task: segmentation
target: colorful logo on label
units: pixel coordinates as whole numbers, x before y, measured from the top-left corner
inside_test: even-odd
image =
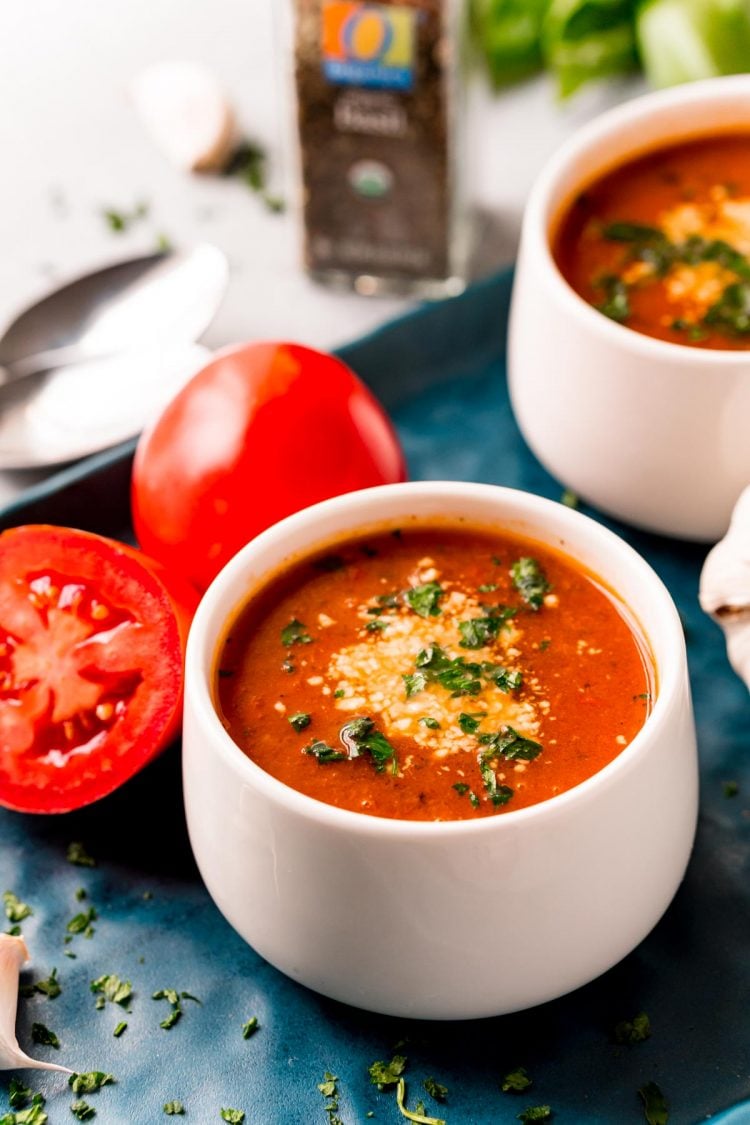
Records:
[[[415,30],[415,10],[407,7],[367,3],[357,0],[325,0],[322,10],[322,47],[323,71],[327,79],[336,84],[408,91],[412,89],[414,80],[413,66]]]

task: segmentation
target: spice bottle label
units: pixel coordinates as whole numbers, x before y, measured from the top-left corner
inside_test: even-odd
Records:
[[[449,33],[444,0],[382,0],[378,3],[359,0],[296,0],[295,56],[304,207],[306,264],[313,275],[338,283],[345,280],[359,288],[359,280],[376,281],[379,288],[417,290],[421,282],[450,278],[452,266],[454,121],[452,69],[457,52]]]

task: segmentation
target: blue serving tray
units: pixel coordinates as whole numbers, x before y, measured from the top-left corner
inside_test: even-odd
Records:
[[[19,1041],[31,1050],[30,1024],[42,1021],[59,1035],[61,1048],[35,1047],[37,1053],[83,1070],[111,1070],[118,1082],[87,1098],[104,1124],[143,1125],[164,1121],[163,1102],[182,1100],[188,1123],[219,1123],[221,1107],[245,1109],[247,1125],[326,1124],[325,1100],[317,1088],[327,1070],[339,1077],[340,1117],[346,1125],[404,1125],[392,1092],[380,1092],[368,1082],[367,1066],[403,1045],[410,1109],[423,1096],[428,1112],[452,1125],[509,1124],[529,1105],[550,1104],[556,1125],[618,1124],[645,1120],[636,1090],[651,1080],[659,1084],[671,1104],[670,1125],[700,1122],[750,1097],[750,699],[728,666],[721,634],[698,608],[696,596],[704,548],[632,531],[605,519],[647,557],[672,591],[685,623],[699,735],[702,784],[701,814],[696,847],[685,882],[655,931],[620,965],[576,993],[529,1012],[482,1021],[438,1024],[374,1016],[331,1002],[286,979],[247,947],[213,906],[193,865],[184,823],[177,746],[116,794],[88,809],[65,817],[36,818],[0,811],[0,890],[11,889],[35,909],[22,928],[33,955],[34,978],[57,966],[63,990],[56,1000],[38,996],[20,1001]],[[511,276],[506,272],[447,302],[425,307],[340,350],[340,354],[374,389],[394,417],[415,478],[467,479],[501,483],[559,499],[562,487],[541,468],[524,445],[510,413],[505,377],[505,343]],[[0,526],[42,521],[74,525],[121,537],[130,537],[128,498],[132,443],[61,473],[0,513]],[[62,1076],[27,1071],[19,1075],[46,1094],[51,1125],[71,1121],[71,1095]],[[88,982],[110,972],[132,981],[135,995],[129,1015],[112,1005],[96,1011]],[[648,1041],[627,1048],[612,1043],[613,1024],[647,1011],[654,1031]],[[170,1031],[158,1027],[169,1008],[150,994],[167,986],[199,996]],[[99,913],[93,937],[62,944],[66,921],[92,903]],[[521,1096],[501,1093],[501,1076],[519,1064],[528,1070],[534,1085]],[[99,863],[94,870],[68,865],[66,844],[81,839]],[[448,1102],[439,1107],[420,1087],[428,1075],[449,1086]],[[251,1039],[242,1039],[241,1025],[255,1014],[261,1027]],[[727,1123],[750,1122],[750,1111],[735,1108]],[[466,950],[490,964],[498,949]],[[725,797],[723,782],[737,781],[740,794]],[[129,1024],[121,1038],[111,1035],[121,1018]],[[0,1083],[0,1117],[3,1113],[7,1074]],[[632,833],[637,835],[639,810],[633,809]],[[75,900],[80,885],[89,897]]]

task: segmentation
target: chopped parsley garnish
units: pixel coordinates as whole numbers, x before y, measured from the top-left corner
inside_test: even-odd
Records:
[[[511,725],[507,725],[499,732],[482,734],[478,736],[478,740],[482,745],[487,747],[482,756],[487,757],[502,757],[507,760],[521,760],[530,761],[535,759],[542,751],[542,745],[521,735]]]
[[[343,1125],[342,1119],[338,1116],[339,1102],[339,1096],[337,1084],[338,1080],[337,1076],[329,1072],[324,1072],[324,1081],[318,1084],[318,1089],[326,1100],[324,1110],[329,1119],[329,1125]]]
[[[26,903],[22,901],[11,891],[5,891],[2,896],[6,918],[13,923],[19,923],[33,914],[33,909]]]
[[[545,651],[550,647],[551,643],[551,639],[545,638],[538,643],[538,649],[541,653]]]
[[[417,670],[414,674],[404,676],[407,698],[417,694],[429,683],[438,683],[451,693],[454,698],[463,695],[477,695],[481,690],[481,665],[467,661],[462,656],[451,659],[439,645],[432,645],[418,653],[415,661]]]
[[[346,697],[346,691],[343,689],[337,689],[333,694],[333,699],[340,699]]]
[[[295,644],[308,644],[312,642],[312,638],[306,630],[306,626],[294,617],[281,631],[281,642],[283,646],[288,648]]]
[[[504,1075],[501,1085],[502,1092],[522,1092],[527,1089],[532,1085],[532,1080],[529,1076],[527,1070],[523,1067],[518,1067]]]
[[[406,698],[408,699],[424,690],[428,682],[426,674],[419,671],[412,674],[404,674],[403,676],[406,692]]]
[[[606,316],[618,322],[624,322],[630,316],[631,310],[630,306],[628,288],[625,282],[615,275],[606,275],[598,280],[597,285],[603,292],[603,300],[594,306]]]
[[[78,887],[75,893],[75,897],[77,901],[84,901],[87,897],[87,891],[82,887]]]
[[[508,620],[515,616],[517,612],[515,608],[503,606],[491,607],[487,606],[485,616],[459,622],[459,630],[462,638],[460,642],[461,647],[471,649],[483,648],[495,639]]]
[[[441,729],[441,725],[438,720],[430,716],[423,716],[418,720],[419,724],[424,726],[429,729],[434,730]]]
[[[331,554],[315,559],[312,565],[315,569],[324,573],[331,573],[339,571],[345,568],[347,564],[346,559],[337,554]]]
[[[184,1115],[186,1111],[183,1103],[178,1100],[174,1100],[164,1104],[163,1109],[164,1114],[169,1116],[174,1115]]]
[[[291,724],[295,731],[300,732],[307,728],[310,725],[311,719],[310,713],[298,712],[288,718],[288,722]]]
[[[163,1030],[170,1030],[181,1018],[183,1013],[181,1004],[181,1000],[191,1000],[199,1004],[201,1003],[200,999],[185,991],[178,992],[170,988],[156,991],[152,995],[152,999],[157,1000],[167,1000],[173,1009],[170,1013],[159,1025]]]
[[[128,230],[133,224],[147,216],[149,208],[147,203],[139,202],[130,212],[119,210],[112,208],[103,208],[102,215],[110,230],[115,233],[122,233]]]
[[[409,588],[404,593],[404,599],[411,609],[423,618],[434,617],[440,614],[439,602],[444,593],[439,583],[433,581],[425,584]]]
[[[74,916],[69,921],[66,926],[66,931],[69,936],[82,934],[87,938],[91,938],[95,931],[92,923],[97,920],[98,915],[95,907],[90,907],[87,911],[79,913]]]
[[[492,765],[493,760],[500,758],[507,760],[534,760],[542,750],[541,745],[521,735],[511,726],[507,726],[500,732],[482,734],[478,736],[479,744],[487,748],[479,752],[478,759],[481,776],[487,793],[493,805],[498,807],[507,803],[515,793],[510,787],[498,784],[496,772]]]
[[[322,740],[316,740],[304,748],[303,752],[307,755],[315,757],[319,764],[325,764],[347,760],[348,756],[345,752],[337,750],[330,746]]]
[[[426,1092],[438,1102],[444,1102],[448,1095],[448,1087],[438,1082],[433,1077],[429,1077],[423,1080],[422,1085]]]
[[[668,1104],[659,1086],[653,1082],[649,1082],[638,1090],[639,1095],[643,1103],[645,1120],[651,1125],[667,1125],[668,1119]]]
[[[418,1102],[417,1111],[412,1111],[408,1110],[405,1104],[406,1087],[405,1080],[399,1077],[396,1092],[396,1100],[397,1106],[402,1116],[418,1125],[445,1125],[445,1122],[441,1119],[426,1115],[423,1111],[425,1106]]]
[[[398,1082],[406,1067],[407,1057],[395,1054],[389,1063],[379,1060],[375,1062],[367,1069],[371,1083],[375,1085],[382,1090],[394,1085]]]
[[[268,192],[266,185],[266,154],[260,146],[248,140],[243,140],[236,148],[223,172],[225,176],[237,178],[261,199],[267,210],[273,213],[284,212],[285,204],[282,199]]]
[[[70,1107],[72,1113],[75,1118],[80,1121],[87,1121],[96,1116],[96,1111],[94,1107],[88,1104],[85,1100],[79,1099],[72,1103]]]
[[[499,689],[506,693],[518,690],[521,688],[523,681],[522,673],[518,671],[509,670],[502,666],[485,661],[482,665],[482,672],[483,676]]]
[[[257,1016],[253,1016],[242,1025],[242,1035],[243,1039],[249,1039],[252,1035],[256,1033],[260,1026]]]
[[[517,1119],[526,1125],[533,1122],[540,1123],[552,1122],[553,1113],[549,1105],[529,1106],[517,1115]]]
[[[703,326],[707,325],[728,334],[745,335],[750,332],[750,259],[722,239],[707,240],[699,235],[691,235],[682,243],[672,243],[662,229],[632,222],[614,222],[604,229],[604,238],[629,244],[631,260],[645,262],[652,266],[657,275],[662,276],[675,264],[682,263],[693,266],[703,262],[712,262],[735,275],[737,280],[727,285],[719,298],[708,310],[700,324],[679,318],[672,321],[671,327],[677,332],[687,332],[690,340],[699,341],[707,336]],[[596,284],[603,290],[603,301],[595,307],[617,321],[625,321],[631,313],[628,285],[622,277],[609,275],[599,279]]]
[[[116,974],[105,974],[90,983],[91,992],[99,995],[102,999],[126,1008],[132,997],[133,993],[131,981],[122,981]]]
[[[90,1094],[99,1091],[103,1086],[114,1084],[116,1080],[112,1074],[98,1071],[78,1073],[71,1074],[67,1082],[75,1094]]]
[[[383,632],[387,627],[388,629],[389,622],[376,619],[370,621],[366,624],[365,629],[368,632]]]
[[[127,1022],[121,1020],[116,1026],[113,1031],[113,1037],[119,1038],[124,1032],[128,1026]]]
[[[723,782],[723,793],[726,798],[731,798],[737,796],[739,792],[739,786],[738,781],[733,780]]]
[[[577,509],[580,503],[578,495],[571,490],[565,489],[561,495],[560,501],[563,505],[572,509]]]
[[[510,574],[515,587],[528,606],[535,611],[541,608],[545,594],[550,590],[550,586],[542,569],[537,561],[530,557],[521,557],[511,567]]]
[[[57,1035],[42,1023],[34,1022],[32,1025],[31,1034],[33,1042],[45,1046],[50,1046],[59,1050],[60,1043]]]
[[[498,784],[496,773],[485,756],[480,756],[479,760],[480,772],[487,793],[493,805],[499,807],[508,803],[514,795],[514,790],[503,784]]]
[[[53,968],[48,978],[32,982],[30,984],[22,986],[20,990],[21,994],[28,997],[36,993],[46,996],[49,999],[55,999],[61,994],[62,990],[61,986],[57,978],[57,969]]]
[[[13,1076],[10,1080],[8,1095],[9,1105],[15,1109],[25,1107],[33,1097],[34,1093],[31,1088],[25,1086]]]
[[[616,221],[609,224],[602,232],[603,236],[607,240],[637,244],[638,243],[659,242],[667,238],[660,228],[634,222],[624,221]]]
[[[651,1027],[649,1017],[644,1011],[636,1015],[632,1020],[621,1021],[616,1024],[613,1033],[615,1042],[622,1044],[633,1044],[644,1041],[651,1036]]]
[[[229,1123],[229,1125],[242,1125],[245,1120],[245,1112],[241,1110],[229,1108],[222,1108],[220,1111],[220,1116],[223,1121]]]
[[[340,731],[340,738],[347,751],[350,758],[355,758],[365,753],[369,753],[375,765],[376,771],[381,774],[390,763],[390,772],[395,776],[398,771],[398,763],[395,749],[375,726],[373,719],[362,717],[353,720],[343,726]]]
[[[468,784],[462,782],[458,782],[453,784],[452,788],[461,796],[465,795],[469,790],[470,788]]]
[[[717,328],[731,334],[740,335],[747,335],[750,331],[750,281],[741,281],[727,286],[718,301],[711,306],[704,317],[704,323]]]
[[[486,583],[478,586],[478,592],[483,593],[487,593],[497,591],[498,587],[496,583]]]
[[[66,860],[73,865],[88,867],[92,868],[96,866],[96,861],[87,851],[83,843],[79,841],[74,841],[68,845],[66,853]]]
[[[45,1125],[48,1121],[48,1116],[43,1108],[45,1100],[41,1094],[35,1094],[32,1103],[30,1107],[19,1111],[6,1114],[0,1118],[0,1125]]]
[[[470,713],[460,712],[458,719],[458,724],[461,730],[467,734],[472,734],[477,731],[482,720],[485,716],[485,712]]]
[[[479,797],[474,792],[470,790],[469,793],[469,801],[473,808],[479,808],[481,803]]]

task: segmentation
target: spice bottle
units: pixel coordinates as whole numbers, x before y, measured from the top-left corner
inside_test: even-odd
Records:
[[[461,133],[461,87],[458,73],[462,11],[462,0],[293,0],[295,69],[303,199],[305,263],[314,278],[369,294],[383,292],[438,296],[460,292],[464,285],[465,228],[458,193]]]

